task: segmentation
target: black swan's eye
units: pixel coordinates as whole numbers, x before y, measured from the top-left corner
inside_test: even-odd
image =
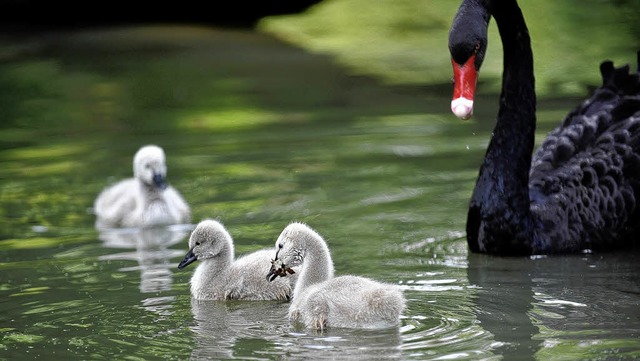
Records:
[[[479,42],[477,43],[476,44],[474,48],[474,54],[475,54],[479,51],[481,46]]]

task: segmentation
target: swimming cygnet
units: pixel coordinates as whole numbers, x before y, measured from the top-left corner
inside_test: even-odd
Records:
[[[273,254],[271,249],[260,250],[243,256],[234,260],[234,247],[232,238],[222,223],[209,219],[200,222],[192,232],[189,241],[190,250],[177,268],[182,269],[196,260],[200,261],[190,281],[192,298],[203,300],[290,300],[295,280],[282,278],[275,282],[268,282],[264,277]]]
[[[304,324],[307,328],[322,330],[328,327],[353,328],[383,328],[397,326],[400,321],[400,317],[406,306],[406,301],[402,291],[397,285],[384,283],[358,276],[348,275],[333,277],[334,269],[328,246],[321,236],[305,224],[296,222],[287,225],[276,241],[276,255],[266,279],[274,281],[280,277],[288,277],[291,273],[291,267],[302,265],[298,277],[289,310],[289,318],[292,322]]]
[[[133,164],[134,178],[128,178],[104,189],[95,200],[94,209],[97,218],[95,225],[97,229],[116,228],[138,228],[177,224],[185,224],[191,222],[191,213],[190,208],[176,189],[166,184],[167,168],[165,162],[165,154],[162,148],[155,145],[147,145],[139,149],[134,157]]]

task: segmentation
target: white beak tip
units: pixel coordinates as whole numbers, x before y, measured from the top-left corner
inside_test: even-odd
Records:
[[[454,114],[459,118],[463,120],[470,119],[473,114],[473,101],[462,97],[452,100],[451,105],[451,109]]]

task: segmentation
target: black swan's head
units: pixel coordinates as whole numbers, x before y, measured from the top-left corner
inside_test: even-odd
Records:
[[[487,43],[487,30],[490,18],[487,4],[481,0],[464,0],[461,5],[452,23],[449,34],[449,47],[453,68],[454,93],[451,105],[452,112],[461,119],[469,119],[473,112],[473,103],[477,77],[478,72],[484,59]]]

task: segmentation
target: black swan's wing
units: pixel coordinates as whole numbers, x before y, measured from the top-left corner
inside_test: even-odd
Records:
[[[561,125],[550,133],[533,156],[530,174],[530,196],[534,215],[550,240],[567,243],[555,246],[561,248],[576,248],[579,243],[587,248],[602,249],[609,248],[614,240],[625,241],[624,237],[638,235],[633,228],[640,223],[640,132],[640,73],[630,74],[628,66],[614,68],[613,63],[608,61],[601,64],[603,83],[592,96],[567,115]],[[640,51],[637,63],[640,69]]]

